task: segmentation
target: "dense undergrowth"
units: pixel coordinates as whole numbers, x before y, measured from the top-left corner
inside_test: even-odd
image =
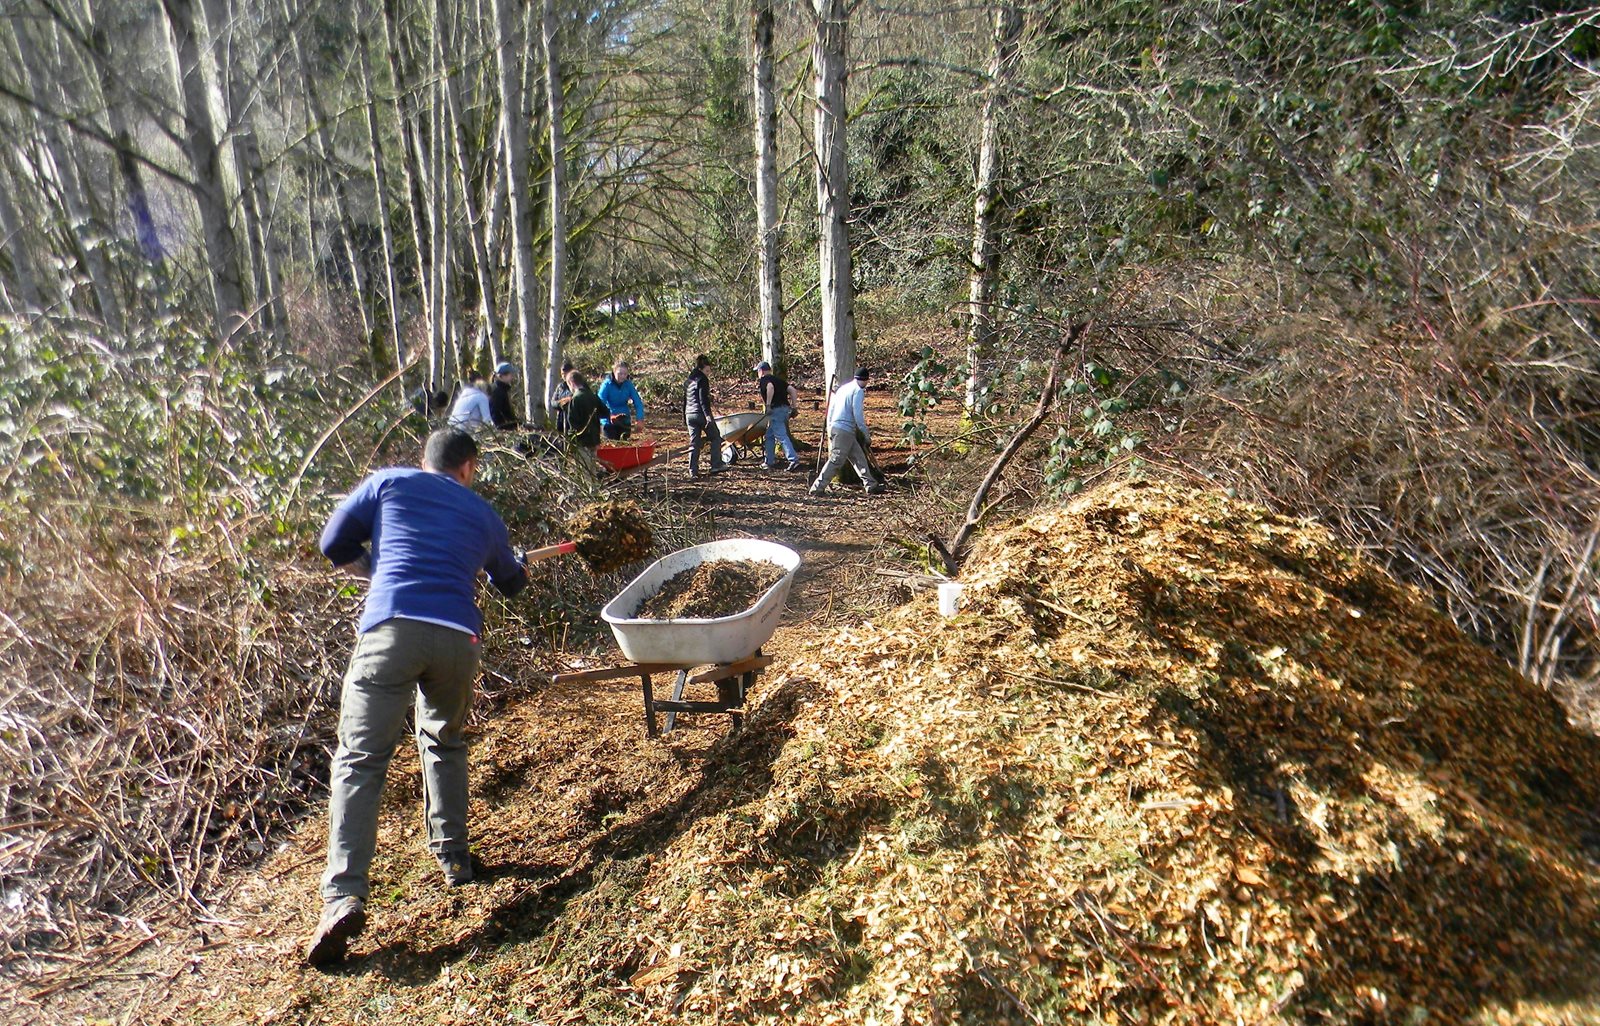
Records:
[[[224,869],[268,851],[282,829],[322,793],[342,673],[360,601],[359,589],[329,573],[314,546],[322,521],[342,493],[370,467],[416,463],[425,424],[406,413],[397,393],[356,409],[370,385],[362,370],[317,368],[291,356],[199,360],[199,338],[178,323],[112,345],[68,327],[0,324],[0,376],[11,390],[0,437],[0,823],[0,961],[7,971],[31,976],[73,952],[143,935],[136,924],[173,906],[204,914]],[[540,566],[530,589],[514,601],[489,600],[485,612],[494,637],[484,689],[493,699],[527,686],[554,648],[584,648],[594,627],[587,612],[618,583],[554,561]],[[558,532],[564,514],[595,495],[597,485],[559,461],[533,461],[508,448],[489,449],[478,488],[501,509],[519,544],[536,545]],[[698,537],[699,524],[665,504],[655,513],[665,545]],[[325,444],[315,445],[328,422],[354,410]]]

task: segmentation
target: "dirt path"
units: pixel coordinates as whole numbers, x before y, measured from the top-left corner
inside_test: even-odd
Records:
[[[769,708],[732,736],[724,715],[689,716],[659,742],[646,739],[637,683],[548,687],[479,704],[472,747],[472,820],[478,880],[447,892],[419,840],[420,793],[415,750],[402,744],[388,782],[367,925],[345,965],[328,974],[305,968],[299,953],[319,909],[317,885],[325,849],[325,809],[288,828],[282,847],[214,904],[211,916],[167,927],[120,958],[62,976],[28,1005],[0,1017],[19,1022],[416,1022],[502,1021],[451,1005],[451,980],[472,969],[478,952],[507,945],[529,945],[529,967],[558,944],[573,899],[605,892],[613,875],[657,852],[699,818],[726,808],[763,776],[785,738],[785,711]],[[748,458],[702,482],[688,482],[680,460],[652,483],[703,509],[717,537],[760,536],[798,549],[803,561],[784,624],[766,648],[780,661],[801,638],[898,599],[871,570],[887,538],[919,520],[915,500],[902,486],[876,498],[836,485],[829,496],[807,496],[816,453],[806,453],[809,473],[766,472]],[[820,414],[806,413],[798,428],[816,444]],[[883,448],[879,458],[892,472],[906,457]],[[873,415],[876,423],[894,423],[881,398]],[[597,973],[613,980],[616,968],[597,967]],[[544,1021],[541,1009],[529,1008],[532,1021]]]

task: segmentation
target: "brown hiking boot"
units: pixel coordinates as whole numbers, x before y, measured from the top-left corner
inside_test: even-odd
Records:
[[[361,898],[346,896],[327,901],[318,925],[307,947],[306,958],[311,965],[320,966],[342,961],[346,955],[349,941],[361,933],[366,923],[365,903]]]

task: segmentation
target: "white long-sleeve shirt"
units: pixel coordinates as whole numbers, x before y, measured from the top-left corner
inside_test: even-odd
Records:
[[[448,421],[449,425],[471,431],[492,422],[492,413],[487,395],[475,387],[465,387],[454,403]]]
[[[864,389],[859,381],[853,378],[836,390],[830,398],[827,417],[827,425],[830,432],[837,430],[855,430],[870,439],[864,412]]]

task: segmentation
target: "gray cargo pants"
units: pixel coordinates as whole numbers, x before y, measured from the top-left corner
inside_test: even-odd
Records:
[[[829,429],[829,457],[811,488],[813,494],[824,492],[847,462],[854,467],[864,489],[874,486],[875,481],[864,450],[854,429]]]
[[[321,889],[325,901],[345,896],[369,897],[368,875],[375,848],[380,804],[387,768],[405,725],[408,706],[415,704],[415,733],[421,764],[428,849],[436,854],[467,850],[468,753],[463,733],[480,659],[479,638],[455,629],[421,621],[391,619],[360,636],[343,682],[338,747],[332,766],[328,858]]]

